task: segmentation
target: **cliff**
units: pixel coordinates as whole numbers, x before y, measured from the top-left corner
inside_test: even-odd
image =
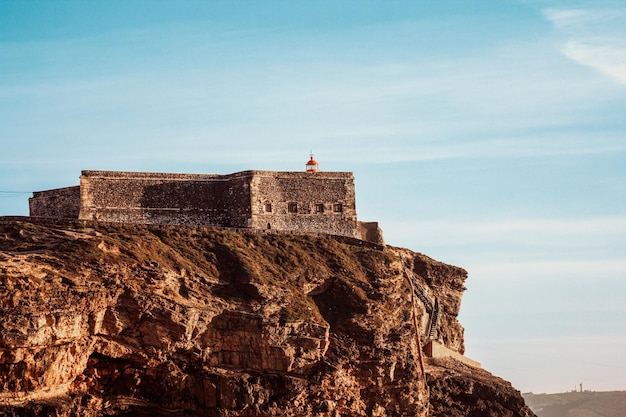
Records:
[[[422,358],[417,341],[426,342],[427,307],[415,294],[417,285],[423,297],[439,300],[438,340],[450,349],[463,353],[463,329],[457,320],[467,272],[405,249],[343,242],[327,236],[257,233],[186,227],[154,227],[8,219],[0,219],[0,414],[10,416],[69,415],[297,416],[532,416],[521,396],[510,384],[480,369],[473,368],[452,359]]]

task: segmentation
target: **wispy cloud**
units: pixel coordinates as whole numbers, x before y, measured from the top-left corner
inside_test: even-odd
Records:
[[[120,149],[137,159],[170,160],[189,162],[237,160],[242,164],[276,160],[286,148],[334,149],[326,161],[387,163],[470,158],[511,158],[616,152],[625,152],[626,144],[615,134],[587,140],[582,129],[556,134],[555,127],[604,119],[608,112],[590,110],[608,93],[580,83],[577,78],[558,71],[547,71],[545,46],[516,44],[496,51],[494,56],[468,56],[450,61],[440,57],[431,61],[418,56],[363,65],[364,57],[344,55],[343,50],[323,49],[327,53],[301,52],[298,60],[286,62],[274,52],[257,53],[248,65],[228,71],[200,58],[188,69],[158,71],[158,67],[136,73],[134,69],[90,72],[101,56],[91,51],[90,65],[78,72],[84,77],[67,76],[24,81],[0,88],[0,100],[29,103],[29,107],[10,106],[4,117],[9,135],[37,139],[43,123],[52,118],[56,123],[45,127],[49,139],[72,145],[72,154],[82,156],[84,136],[113,150]],[[94,44],[97,50],[109,51],[105,40],[91,38],[78,43],[44,44],[78,58]],[[246,42],[236,40],[209,42],[213,37],[205,35],[200,45],[213,45],[202,56],[216,55],[222,48],[238,52]],[[274,50],[276,38],[262,33],[257,36],[261,51]],[[127,58],[133,47],[111,48],[115,58]],[[167,55],[174,62],[184,62],[185,54],[178,55],[170,44]],[[553,19],[564,23],[568,12],[553,11]],[[571,25],[587,16],[583,10],[570,16]],[[235,53],[227,62],[241,60],[241,53]],[[145,36],[132,35],[143,46]],[[177,144],[174,152],[169,140],[175,136]],[[144,141],[151,143],[149,149],[140,144]],[[26,117],[20,124],[9,122]],[[118,151],[111,158],[120,159]],[[4,156],[14,159],[22,155]]]
[[[626,273],[626,260],[623,255],[626,232],[626,217],[620,216],[564,219],[552,218],[530,218],[513,220],[499,219],[476,221],[453,219],[390,223],[383,224],[386,235],[393,236],[395,242],[424,251],[436,257],[445,256],[445,261],[462,265],[467,268],[475,279],[482,281],[500,280],[504,275],[509,280],[527,281],[586,279],[591,276],[604,279],[621,279]]]
[[[423,239],[425,236],[435,239],[440,244],[457,244],[484,243],[485,241],[514,242],[520,243],[531,242],[537,244],[540,237],[545,244],[547,238],[563,240],[565,245],[568,240],[578,242],[583,241],[587,243],[598,238],[605,239],[618,236],[626,236],[626,217],[617,216],[615,217],[583,218],[577,219],[536,218],[509,220],[497,220],[473,221],[449,219],[407,222],[402,222],[388,225],[396,232],[401,234],[401,230],[413,231],[418,230]],[[573,235],[578,239],[572,240]]]
[[[615,16],[615,11],[599,10],[593,10],[581,8],[563,9],[553,8],[549,8],[542,11],[544,15],[549,21],[551,21],[557,29],[567,31],[580,31],[581,27],[610,19]]]
[[[619,8],[605,9],[596,8],[564,9],[544,9],[544,15],[566,39],[562,47],[562,53],[570,59],[580,64],[591,68],[621,84],[626,84],[626,10],[621,4]]]
[[[622,281],[621,276],[626,273],[626,259],[614,259],[590,260],[540,261],[510,262],[491,262],[472,265],[473,277],[482,281],[486,280],[501,280],[504,275],[509,280],[523,280],[527,282],[534,280],[542,281],[549,278],[553,282],[567,281],[571,283],[582,277],[586,278],[591,277],[604,277],[597,282],[606,283],[610,276],[615,276],[615,282]]]
[[[563,47],[563,53],[569,58],[583,65],[590,67],[622,84],[626,84],[626,48],[616,48],[608,46],[595,46],[574,41],[570,41]]]

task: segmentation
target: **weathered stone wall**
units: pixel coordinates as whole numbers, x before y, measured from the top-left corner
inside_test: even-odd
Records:
[[[357,222],[353,173],[347,172],[319,172],[315,173],[262,171],[245,171],[228,175],[206,174],[177,174],[105,171],[83,171],[80,180],[80,187],[39,192],[31,200],[31,216],[39,216],[140,224],[171,224],[215,226],[323,233],[360,238],[362,234]],[[380,243],[378,238],[373,236],[375,242]]]
[[[360,237],[364,240],[382,245],[384,245],[384,240],[383,233],[378,224],[378,222],[363,222],[359,221],[358,226]]]
[[[434,340],[431,340],[423,347],[425,355],[431,358],[452,358],[461,362],[469,366],[476,368],[481,368],[480,362],[474,360],[457,352]]]
[[[32,198],[29,198],[29,204],[30,216],[37,217],[64,218],[78,218],[80,207],[80,191],[79,186],[74,186],[44,191],[34,192]]]
[[[353,174],[349,172],[319,172],[315,173],[255,171],[251,186],[252,208],[252,227],[261,229],[294,230],[313,232],[321,232],[346,236],[359,237],[357,226]]]
[[[115,172],[105,171],[83,171],[81,178],[81,195],[82,205],[79,218],[83,220],[92,220],[146,224],[184,224],[235,227],[246,227],[250,214],[250,171],[229,175],[211,175]]]

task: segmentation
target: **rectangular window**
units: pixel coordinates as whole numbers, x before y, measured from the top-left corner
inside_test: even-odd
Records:
[[[296,213],[298,212],[298,208],[297,203],[288,203],[288,212],[291,213]]]
[[[264,208],[265,212],[272,212],[272,206],[270,202],[266,202]]]
[[[323,213],[324,211],[324,204],[320,203],[316,203],[318,204],[315,204],[314,209],[315,213]]]
[[[336,212],[342,212],[343,210],[343,205],[340,203],[337,203],[333,204],[333,211]]]

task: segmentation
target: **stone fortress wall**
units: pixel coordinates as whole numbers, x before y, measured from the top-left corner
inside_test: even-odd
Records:
[[[34,192],[33,197],[29,199],[29,203],[30,215],[35,217],[70,218],[78,218],[81,205],[80,196],[80,189],[79,185],[51,190]]]
[[[170,224],[247,228],[322,233],[352,237],[382,243],[382,235],[376,223],[362,223],[357,221],[354,184],[354,175],[350,172],[301,172],[245,171],[227,175],[209,174],[182,174],[104,171],[83,171],[80,180],[80,186],[37,192],[29,201],[31,217],[69,218],[112,222],[165,225]]]
[[[249,175],[245,172],[229,175],[175,174],[105,171],[83,171],[80,180],[81,206],[79,219],[112,222],[147,224],[178,224],[235,227],[245,227],[250,214]]]
[[[252,227],[263,229],[290,230],[300,230],[312,232],[321,232],[354,237],[358,236],[353,174],[348,172],[318,172],[313,174],[300,172],[255,171],[251,184],[252,206]]]

